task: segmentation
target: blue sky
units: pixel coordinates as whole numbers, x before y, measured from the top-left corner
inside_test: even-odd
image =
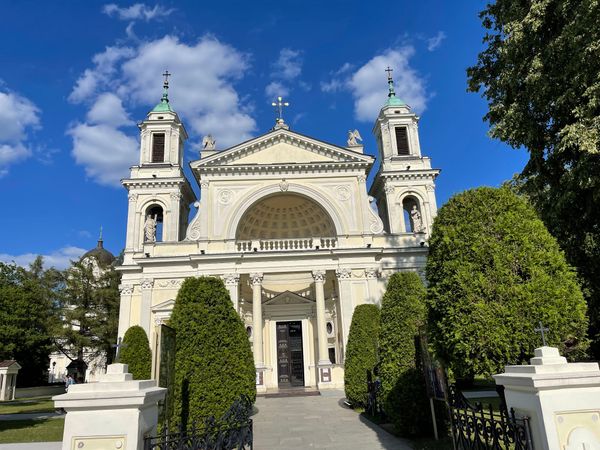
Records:
[[[437,181],[437,198],[440,205],[456,192],[482,185],[496,186],[523,168],[527,155],[488,138],[488,125],[482,120],[487,104],[476,94],[466,93],[466,67],[475,63],[484,33],[477,15],[486,2],[330,1],[303,1],[263,2],[167,2],[163,3],[47,2],[6,2],[3,6],[4,35],[10,37],[0,41],[0,190],[5,206],[0,225],[0,260],[27,264],[35,254],[45,255],[48,263],[62,267],[94,245],[102,224],[106,248],[117,254],[124,245],[127,201],[126,193],[118,181],[138,159],[137,124],[160,98],[163,69],[172,72],[170,98],[190,133],[185,159],[196,160],[202,134],[213,133],[219,149],[270,130],[275,120],[271,102],[279,92],[292,104],[283,114],[293,130],[344,146],[348,129],[359,129],[368,154],[377,151],[370,131],[380,105],[386,100],[385,65],[393,66],[398,94],[421,115],[420,136],[423,154],[431,157],[434,166],[443,170]]]

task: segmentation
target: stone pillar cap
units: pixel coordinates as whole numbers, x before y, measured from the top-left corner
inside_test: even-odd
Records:
[[[567,364],[566,358],[561,356],[559,352],[558,348],[546,346],[534,349],[534,357],[530,359],[530,365],[548,365],[563,364]]]

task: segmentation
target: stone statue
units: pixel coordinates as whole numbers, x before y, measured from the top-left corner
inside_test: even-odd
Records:
[[[157,215],[152,216],[149,213],[146,217],[144,228],[145,242],[156,242]]]
[[[423,227],[421,215],[417,207],[417,205],[413,205],[410,215],[412,223],[412,226],[413,232],[421,232],[423,231]]]
[[[202,142],[202,146],[203,150],[215,150],[216,148],[216,140],[211,136],[213,135],[209,134],[205,136],[204,135]]]
[[[363,142],[359,132],[356,128],[355,130],[349,130],[348,134],[347,145],[349,147],[359,146],[362,145],[357,142],[359,141]]]

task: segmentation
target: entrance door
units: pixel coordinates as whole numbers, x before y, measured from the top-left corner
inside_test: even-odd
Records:
[[[302,328],[300,320],[293,322],[277,322],[276,326],[277,332],[277,348],[278,370],[278,383],[279,387],[289,387],[304,386],[303,348],[302,341]]]

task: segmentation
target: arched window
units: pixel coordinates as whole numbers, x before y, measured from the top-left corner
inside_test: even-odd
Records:
[[[411,196],[406,196],[403,201],[403,209],[405,228],[405,232],[411,232],[415,233],[420,232],[424,232],[425,228],[422,214],[419,202],[415,197]]]
[[[153,204],[146,209],[144,225],[144,243],[163,242],[163,208],[159,205]]]

